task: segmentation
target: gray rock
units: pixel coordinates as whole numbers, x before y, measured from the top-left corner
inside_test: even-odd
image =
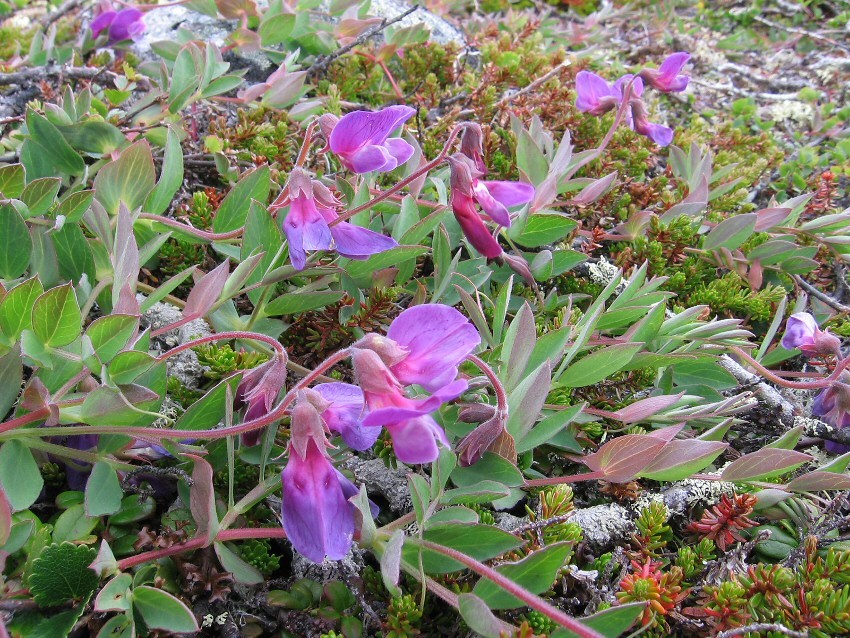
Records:
[[[605,550],[624,542],[636,528],[627,510],[618,504],[605,504],[576,510],[574,515],[570,520],[582,528],[584,535],[584,540],[597,550]]]
[[[187,387],[193,389],[198,388],[205,369],[198,360],[196,353],[191,350],[187,350],[166,359],[168,375],[177,377]],[[178,345],[182,345],[194,339],[212,334],[212,329],[203,319],[196,319],[181,327],[167,332],[152,339],[151,346],[153,350],[166,351]],[[141,327],[153,330],[175,323],[182,317],[181,311],[173,305],[160,302],[155,304],[141,316]]]
[[[496,526],[504,531],[511,532],[529,523],[529,517],[517,517],[505,512],[496,512],[494,515]]]
[[[431,40],[440,44],[456,43],[461,45],[465,44],[465,37],[462,31],[455,27],[452,23],[420,6],[416,11],[396,24],[401,27],[409,27],[423,22],[429,29]],[[380,18],[392,19],[410,9],[413,3],[402,0],[372,0],[370,14]]]
[[[364,484],[369,495],[377,494],[385,498],[393,512],[399,514],[405,513],[412,508],[412,502],[409,492],[407,481],[407,470],[402,468],[394,470],[387,467],[381,459],[364,460],[358,457],[351,457],[343,463],[343,467],[354,473],[357,483]]]
[[[320,583],[324,583],[333,580],[340,580],[347,583],[361,575],[365,566],[364,556],[367,552],[353,545],[347,556],[338,561],[326,560],[321,563],[314,563],[293,550],[292,573],[294,580],[308,578]]]

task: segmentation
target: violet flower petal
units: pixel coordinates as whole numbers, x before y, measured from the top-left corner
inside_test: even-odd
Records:
[[[143,13],[136,9],[132,8],[128,8],[120,11],[116,14],[109,27],[109,43],[112,44],[131,39],[144,31]]]
[[[450,446],[449,442],[440,426],[429,416],[421,416],[415,419],[410,419],[387,427],[393,442],[393,450],[397,458],[404,463],[412,465],[430,463],[436,460],[439,455],[439,443],[446,447]]]
[[[612,86],[605,80],[597,74],[586,71],[580,71],[576,77],[576,87],[577,95],[576,106],[580,111],[589,113],[593,115],[600,115],[612,109],[618,103],[618,98]]]
[[[369,427],[382,425],[387,426],[409,419],[429,414],[438,409],[442,404],[455,399],[466,391],[468,384],[465,380],[457,380],[438,390],[432,395],[423,399],[410,399],[406,397],[394,396],[387,398],[395,403],[370,409],[369,413],[363,418],[363,425]],[[373,400],[372,404],[379,402],[381,398],[370,395]]]
[[[367,428],[363,426],[361,418],[364,412],[365,402],[362,390],[357,386],[345,383],[325,383],[312,388],[331,404],[320,416],[331,431],[339,434],[350,448],[360,451],[371,448],[379,436],[381,431],[377,428]]]
[[[336,471],[338,480],[341,488],[346,499],[350,501],[350,499],[357,496],[360,492],[359,488],[337,469]],[[373,518],[377,518],[380,512],[379,506],[370,499],[369,500],[370,512]]]
[[[305,196],[298,196],[291,202],[290,209],[283,224],[283,229],[289,245],[290,258],[294,267],[298,270],[302,270],[306,265],[306,250],[323,250],[330,249],[332,242],[332,237],[326,221],[319,212],[314,201]]]
[[[354,173],[361,174],[372,172],[387,172],[393,170],[397,165],[397,161],[384,146],[369,145],[349,154],[340,154],[340,158],[345,166]]]
[[[344,558],[352,545],[354,522],[352,507],[346,498],[334,467],[319,449],[313,440],[308,443],[305,460],[291,450],[287,464],[282,473],[283,491],[282,515],[284,531],[295,549],[305,557],[315,562],[322,562],[325,557],[335,560]]]
[[[398,246],[397,242],[392,238],[347,222],[341,222],[331,227],[330,231],[339,254],[351,259],[365,259],[372,255],[386,251]]]
[[[391,138],[386,140],[383,146],[396,161],[396,166],[401,166],[411,159],[414,153],[414,149],[412,145],[402,138]]]
[[[462,314],[452,307],[440,304],[424,304],[406,309],[391,323],[386,337],[409,350],[408,356],[390,368],[398,380],[405,385],[417,384],[432,392],[447,385],[457,377],[458,365],[480,344],[481,338],[473,324]]]
[[[108,29],[110,25],[113,21],[117,13],[116,11],[107,11],[97,16],[92,22],[90,26],[93,38],[97,38],[104,30]]]
[[[452,208],[456,219],[469,243],[483,256],[489,259],[493,259],[502,255],[503,251],[497,240],[492,235],[475,208],[475,203],[471,196],[452,190]]]
[[[815,339],[815,334],[818,329],[817,321],[810,313],[795,313],[787,320],[785,333],[780,342],[783,348],[790,350],[804,346],[809,346],[814,345]]]
[[[642,75],[650,85],[659,90],[666,92],[680,92],[686,89],[690,78],[687,76],[679,74],[684,66],[690,58],[690,54],[683,52],[677,52],[672,54],[665,59],[657,70],[643,70]]]
[[[509,227],[511,223],[509,212],[505,206],[494,197],[483,182],[476,180],[473,185],[473,195],[475,200],[481,207],[484,212],[494,221],[504,227]]]
[[[415,114],[415,109],[405,106],[392,106],[377,112],[361,111],[355,111],[347,114],[338,121],[330,135],[328,142],[331,149],[334,153],[339,155],[353,153],[368,145],[382,145],[393,131]]]

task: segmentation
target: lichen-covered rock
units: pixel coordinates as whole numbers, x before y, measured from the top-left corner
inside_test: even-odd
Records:
[[[584,540],[596,550],[605,551],[626,541],[636,528],[628,510],[617,504],[605,504],[577,510],[570,520],[579,525],[584,533]]]
[[[186,387],[192,389],[198,389],[206,367],[201,365],[195,352],[190,349],[170,357],[166,361],[168,374],[175,377]],[[212,334],[212,330],[207,322],[201,319],[196,319],[178,328],[167,332],[152,339],[151,346],[153,350],[165,351],[198,338]],[[181,311],[173,305],[160,302],[155,304],[141,316],[141,327],[153,330],[175,323],[181,319],[182,315]]]
[[[342,467],[349,470],[355,475],[356,483],[365,485],[367,492],[370,496],[378,494],[387,501],[391,510],[395,513],[404,513],[412,509],[412,503],[407,482],[407,469],[389,469],[381,459],[364,460],[358,457],[352,457],[343,463]]]

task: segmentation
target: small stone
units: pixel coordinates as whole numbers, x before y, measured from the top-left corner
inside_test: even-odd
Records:
[[[618,504],[605,504],[577,510],[570,520],[580,526],[584,534],[584,540],[596,550],[601,551],[624,542],[636,528],[627,510]]]

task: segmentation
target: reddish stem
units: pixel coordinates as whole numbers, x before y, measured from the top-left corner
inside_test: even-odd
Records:
[[[584,481],[603,479],[605,476],[603,472],[591,472],[587,473],[567,476],[528,480],[524,481],[524,487],[528,488],[535,487],[542,487],[554,485],[573,483]]]
[[[225,233],[218,233],[201,230],[175,220],[158,215],[142,212],[139,216],[140,219],[148,219],[179,230],[207,241],[222,241],[238,237],[243,233],[244,227],[239,228]]]
[[[739,347],[735,346],[731,350],[742,358],[762,376],[776,384],[786,388],[795,389],[812,390],[821,389],[829,386],[831,382],[837,380],[843,370],[850,365],[850,356],[839,361],[835,368],[829,376],[821,380],[809,382],[795,382],[784,379],[775,374],[753,358],[746,351]]]
[[[0,433],[15,429],[22,426],[45,418],[50,415],[50,409],[47,407],[43,407],[27,414],[10,420],[4,423],[0,424]]]
[[[464,565],[481,576],[490,580],[527,605],[545,615],[553,621],[575,633],[581,638],[604,638],[601,634],[561,611],[538,596],[533,594],[513,581],[504,576],[492,568],[454,549],[425,540],[416,540],[415,542],[423,547],[444,555]]]
[[[201,548],[207,544],[207,539],[203,537],[196,537],[184,542],[162,549],[154,550],[128,557],[117,562],[117,567],[121,572],[137,565]],[[220,531],[214,541],[222,542],[262,538],[272,538],[285,539],[286,535],[283,528],[246,528]]]

